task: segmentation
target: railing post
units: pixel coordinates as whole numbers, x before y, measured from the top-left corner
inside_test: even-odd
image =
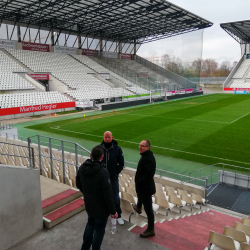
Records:
[[[33,168],[35,168],[35,159],[34,152],[34,148],[31,148],[32,156],[32,160]]]
[[[237,173],[237,169],[235,165],[235,173],[234,186],[237,186],[235,185],[236,181]]]
[[[30,140],[32,139],[28,138],[28,146],[29,158],[30,168],[32,168],[31,154],[31,150],[30,143],[31,145]]]
[[[49,145],[50,157],[51,171],[51,179],[55,178],[54,177],[53,174],[54,176],[53,171],[53,161],[52,157],[53,159],[52,155],[52,151],[51,138],[49,138]]]
[[[76,173],[79,169],[78,164],[78,157],[77,144],[75,144],[75,155],[76,169]]]
[[[206,178],[205,183],[205,203],[207,199],[207,186],[208,178]]]
[[[38,147],[39,157],[39,161],[40,175],[42,175],[42,170],[41,155],[41,148],[40,141],[40,137],[38,134]]]
[[[62,152],[63,166],[63,182],[65,185],[66,181],[65,170],[65,166],[64,151],[64,142],[63,141],[61,142]]]
[[[248,180],[247,189],[249,189],[249,173],[250,169],[248,169]]]

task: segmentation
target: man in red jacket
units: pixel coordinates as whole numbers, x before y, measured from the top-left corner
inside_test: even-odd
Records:
[[[91,159],[86,160],[80,167],[76,177],[76,186],[83,194],[84,199],[85,203],[85,207],[88,215],[88,220],[83,237],[83,242],[81,250],[89,250],[92,245],[92,250],[99,250],[105,233],[105,229],[109,215],[114,218],[118,217],[115,206],[113,198],[111,183],[108,170],[104,166],[101,162],[103,158],[103,149],[101,146],[97,146],[92,149],[90,157]]]

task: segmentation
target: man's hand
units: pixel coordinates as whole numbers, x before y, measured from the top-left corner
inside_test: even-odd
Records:
[[[114,219],[118,218],[118,214],[117,213],[113,215],[111,215],[111,218],[116,218]]]

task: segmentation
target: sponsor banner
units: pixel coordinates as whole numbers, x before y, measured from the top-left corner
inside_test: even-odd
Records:
[[[49,80],[49,74],[29,74],[27,75],[36,80]]]
[[[0,48],[9,49],[17,49],[17,41],[6,40],[0,39]]]
[[[91,56],[98,56],[98,50],[83,49],[82,50],[82,55]]]
[[[132,60],[132,54],[127,54],[121,53],[121,59],[127,59]]]
[[[103,57],[108,58],[118,58],[118,53],[114,52],[103,51],[105,52],[102,53]]]
[[[175,91],[165,91],[168,93],[175,93]]]
[[[193,91],[193,89],[187,89],[186,88],[185,93],[192,93]]]
[[[235,94],[246,94],[248,92],[244,91],[234,91]]]
[[[224,88],[224,91],[250,91],[250,88]]]
[[[250,59],[250,54],[247,54],[246,57],[246,59]]]
[[[75,107],[75,102],[68,102],[64,103],[61,103],[45,104],[29,106],[24,106],[20,107],[10,108],[0,109],[0,116],[9,115],[19,114],[26,113],[35,112],[52,110],[57,109],[68,108]]]
[[[44,52],[49,52],[50,50],[49,45],[44,44],[32,43],[26,42],[22,42],[22,49],[25,50],[37,51]]]
[[[202,88],[199,88],[199,91],[202,91]]]
[[[54,46],[54,53],[57,53],[70,54],[76,55],[77,54],[77,50],[79,49],[75,48],[62,46]]]
[[[83,108],[89,107],[93,107],[94,105],[93,101],[88,100],[86,101],[81,101],[83,102],[79,101],[76,101],[75,103],[76,107]]]
[[[185,94],[185,90],[178,90],[174,93],[179,94]]]

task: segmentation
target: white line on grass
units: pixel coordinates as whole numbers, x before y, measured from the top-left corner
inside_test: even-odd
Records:
[[[231,122],[229,123],[231,124],[246,116],[249,114],[250,114],[250,112],[242,116]]]
[[[165,116],[160,116],[148,115],[132,114],[126,114],[128,115],[139,116],[152,117],[167,118],[173,119],[186,120],[191,120],[204,122],[219,123],[230,124],[229,122],[225,122],[213,121],[204,120],[196,119],[192,119],[180,118]]]
[[[151,145],[151,147],[163,149],[173,151],[189,154],[205,157],[209,158],[213,158],[216,159],[229,161],[234,162],[241,163],[249,165],[250,163],[243,162],[239,161],[233,160],[217,157],[211,156],[200,154],[189,152],[181,150],[174,149],[170,148],[166,148],[155,145]],[[87,135],[95,137],[100,137],[102,138],[104,136],[101,136],[90,134],[79,132],[69,130],[61,129],[58,127],[50,127],[51,129],[62,130],[60,131],[75,133],[80,134]],[[117,140],[133,144],[135,144],[139,145],[139,142],[135,142],[123,140],[116,138]]]

